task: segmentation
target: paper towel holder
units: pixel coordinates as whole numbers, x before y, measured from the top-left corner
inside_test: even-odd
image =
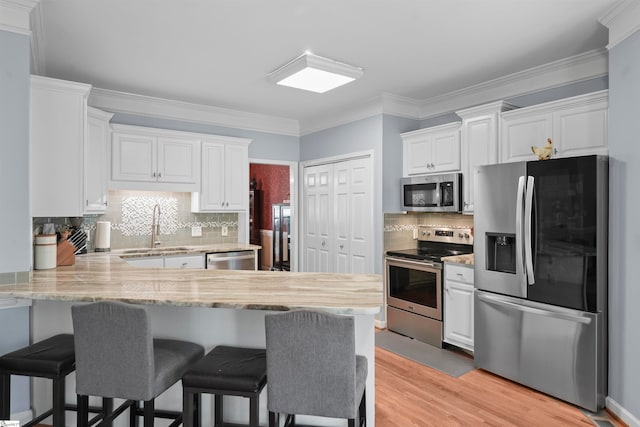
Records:
[[[106,252],[110,251],[110,235],[111,225],[109,221],[96,221],[96,231],[94,237],[94,252]]]

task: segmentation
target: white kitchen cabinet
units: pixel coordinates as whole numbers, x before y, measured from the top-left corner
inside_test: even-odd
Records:
[[[196,269],[205,269],[205,254],[194,254],[192,255],[182,255],[164,256],[164,268]]]
[[[110,135],[110,127],[109,122],[113,114],[102,111],[92,107],[88,107],[87,132],[87,140],[85,146],[85,158],[84,191],[85,197],[84,212],[90,214],[103,213],[107,210],[108,180],[108,159]]]
[[[164,268],[164,259],[161,255],[156,257],[143,257],[129,258],[124,260],[129,264],[135,267],[158,268]]]
[[[373,231],[372,226],[373,194],[372,161],[370,157],[366,157],[330,163],[304,167],[303,210],[303,235],[302,239],[304,272],[327,272],[360,274],[373,273]]]
[[[205,269],[205,253],[200,254],[180,255],[167,255],[161,256],[141,257],[129,258],[125,260],[129,264],[136,267],[157,268],[167,268],[190,269]]]
[[[461,127],[461,168],[463,176],[463,213],[473,213],[474,205],[475,169],[479,166],[498,163],[499,147],[500,113],[507,111],[516,107],[503,101],[492,103],[458,111],[455,113],[463,119]]]
[[[537,160],[531,149],[532,146],[543,147],[546,143],[548,137],[552,139],[554,147],[553,158],[598,154],[603,155],[608,154],[608,90],[596,92],[506,112],[502,114],[502,121],[500,149],[500,162],[507,162],[529,160]]]
[[[403,176],[407,176],[431,173],[439,173],[460,170],[460,122],[453,123],[422,129],[401,134],[403,142]]]
[[[200,168],[200,159],[199,159],[201,135],[191,133],[124,125],[113,125],[112,147],[111,188],[128,189],[173,191],[194,191],[199,188]]]
[[[83,215],[85,204],[84,200],[85,146],[87,131],[87,99],[92,86],[88,85],[31,75],[30,112],[30,194],[31,216],[36,217],[78,217]]]
[[[250,140],[241,138],[221,137],[210,137],[202,142],[201,163],[201,186],[200,191],[192,193],[192,212],[237,211],[248,211],[249,195],[249,172],[248,147]]]
[[[474,298],[473,266],[445,263],[444,272],[444,341],[470,351],[473,351],[474,345]]]

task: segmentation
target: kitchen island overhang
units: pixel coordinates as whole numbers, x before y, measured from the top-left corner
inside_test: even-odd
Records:
[[[0,296],[32,299],[31,319],[32,341],[36,341],[61,332],[72,332],[70,306],[78,303],[108,300],[149,305],[154,334],[159,337],[187,339],[202,344],[207,351],[220,344],[254,347],[264,347],[264,317],[268,312],[302,309],[310,309],[353,315],[356,321],[356,351],[368,358],[367,413],[369,425],[374,425],[375,379],[375,317],[382,305],[382,276],[321,273],[161,269],[133,267],[125,263],[115,254],[86,254],[78,257],[75,265],[51,270],[34,271],[29,284],[0,286]],[[49,384],[44,380],[33,379],[33,407],[38,413],[49,403]],[[168,390],[157,402],[158,407],[174,410],[181,409],[181,386],[177,385]],[[229,422],[244,422],[247,415],[245,403],[239,399],[231,401],[225,412]],[[213,407],[212,400],[203,395],[203,423],[210,423]],[[66,396],[67,402],[75,402],[75,378],[73,374],[68,378]],[[338,425],[335,420],[313,419],[312,425]],[[261,420],[266,420],[266,393],[261,400]],[[68,413],[69,422],[74,423],[75,413]]]

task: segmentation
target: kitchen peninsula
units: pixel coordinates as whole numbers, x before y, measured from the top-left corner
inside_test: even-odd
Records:
[[[160,269],[136,268],[125,263],[117,253],[92,253],[76,257],[76,265],[49,270],[34,271],[30,282],[26,284],[0,286],[0,297],[24,298],[33,300],[32,313],[32,340],[36,341],[58,333],[72,331],[70,307],[76,303],[107,300],[149,305],[154,333],[157,337],[177,338],[198,342],[208,350],[218,344],[264,347],[264,317],[268,312],[301,309],[314,309],[336,313],[354,315],[356,322],[356,351],[368,358],[367,401],[368,425],[375,425],[374,353],[374,338],[375,316],[382,304],[382,277],[378,275],[366,275],[254,271]],[[44,380],[34,379],[32,407],[39,413],[44,410],[49,402],[50,385]],[[181,409],[181,387],[176,384],[157,400],[157,407],[175,410]],[[232,422],[246,421],[247,412],[242,398],[229,401],[224,415]],[[211,424],[213,403],[207,396],[203,396],[203,424]],[[66,402],[75,402],[75,379],[72,373],[67,382]],[[261,420],[267,420],[266,393],[261,400]],[[334,425],[335,420],[314,419],[313,424]],[[74,422],[75,414],[68,412],[69,424]]]

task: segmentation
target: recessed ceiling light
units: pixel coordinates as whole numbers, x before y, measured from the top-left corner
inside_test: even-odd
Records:
[[[308,53],[305,53],[274,71],[267,76],[269,80],[283,86],[287,86],[319,93],[323,93],[330,90],[355,80],[364,74],[364,69]]]

